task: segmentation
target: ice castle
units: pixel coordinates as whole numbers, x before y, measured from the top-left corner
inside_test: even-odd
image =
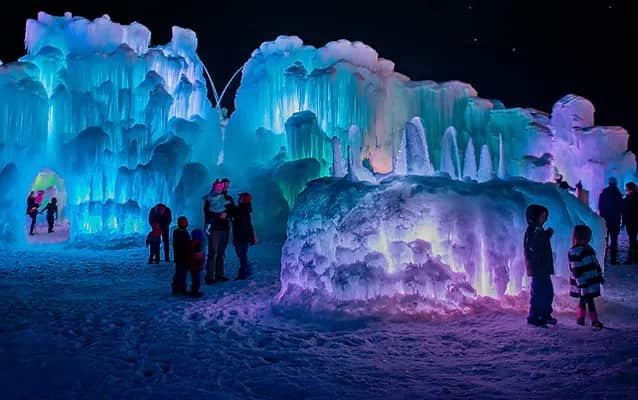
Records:
[[[195,226],[201,224],[201,199],[216,176],[230,176],[234,189],[250,189],[257,205],[254,218],[260,236],[272,232],[288,235],[283,249],[280,300],[322,298],[355,301],[398,294],[420,296],[454,309],[475,295],[497,297],[520,292],[525,284],[520,250],[525,206],[535,201],[550,207],[550,222],[555,228],[557,275],[566,276],[564,244],[574,223],[587,223],[595,232],[594,246],[601,252],[605,226],[595,214],[598,195],[611,175],[621,184],[636,179],[636,160],[627,148],[629,135],[623,128],[595,126],[593,105],[586,99],[571,93],[556,102],[550,114],[530,108],[506,108],[500,101],[480,98],[473,86],[460,82],[413,81],[394,70],[394,64],[363,43],[339,40],[318,48],[306,45],[296,36],[282,36],[257,48],[241,69],[241,84],[235,96],[235,111],[228,117],[209,101],[204,66],[197,54],[197,37],[191,30],[174,27],[171,41],[166,46],[150,47],[151,31],[137,22],[124,26],[104,16],[91,21],[68,13],[59,17],[40,12],[36,20],[27,20],[25,42],[27,54],[16,62],[0,65],[0,234],[4,241],[23,240],[25,198],[30,190],[41,189],[61,199],[61,210],[70,223],[71,235],[101,233],[114,236],[147,231],[146,212],[159,201],[168,204],[176,214],[187,214]],[[578,181],[589,192],[588,207],[570,194],[536,182],[551,182],[560,173],[573,187]]]
[[[4,188],[0,198],[3,202],[2,235],[20,239],[22,233],[16,234],[16,224],[21,225],[26,196],[31,189],[45,189],[65,199],[64,214],[69,219],[72,233],[108,232],[122,234],[147,230],[145,222],[147,210],[158,202],[170,203],[179,212],[186,212],[190,199],[183,195],[192,191],[205,192],[214,158],[210,155],[220,151],[220,116],[208,99],[202,64],[196,53],[197,41],[195,32],[174,26],[170,43],[164,46],[150,47],[151,32],[139,23],[124,25],[113,22],[106,15],[92,21],[66,13],[61,18],[39,12],[37,20],[27,20],[25,42],[27,54],[18,61],[0,66],[0,182]],[[57,176],[52,187],[37,187],[41,174]]]

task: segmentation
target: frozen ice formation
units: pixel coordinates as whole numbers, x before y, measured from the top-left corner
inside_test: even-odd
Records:
[[[594,231],[593,245],[599,254],[603,254],[604,224],[592,211],[567,192],[559,191],[551,184],[543,184],[521,179],[495,180],[480,184],[439,177],[408,176],[387,178],[377,185],[334,178],[325,178],[311,182],[299,196],[288,220],[287,239],[282,250],[281,291],[277,298],[279,302],[303,304],[319,308],[341,307],[345,304],[373,305],[407,299],[418,304],[421,311],[447,312],[463,310],[476,296],[486,296],[498,299],[520,293],[527,285],[522,246],[526,227],[525,208],[532,203],[543,204],[549,208],[549,220],[546,225],[556,230],[552,239],[557,278],[569,277],[567,258],[573,225],[585,223]]]
[[[635,178],[635,157],[627,151],[628,134],[623,128],[594,126],[594,106],[587,99],[574,95],[567,95],[556,103],[550,115],[532,108],[507,108],[499,101],[479,98],[475,89],[467,83],[457,82],[413,81],[394,70],[394,63],[380,58],[374,49],[360,42],[336,41],[318,49],[304,44],[298,37],[280,36],[275,41],[262,44],[245,64],[241,84],[235,99],[236,110],[230,118],[227,130],[226,152],[229,160],[240,159],[247,143],[255,143],[257,130],[264,129],[274,134],[269,138],[270,148],[278,149],[277,135],[292,134],[286,127],[288,120],[300,112],[313,112],[316,122],[313,132],[323,131],[324,141],[338,137],[345,159],[349,146],[353,157],[365,160],[376,174],[447,175],[453,178],[484,181],[498,177],[518,176],[541,182],[552,181],[557,173],[573,185],[579,180],[590,193],[590,206],[595,209],[598,195],[609,176],[616,176],[621,184]],[[298,139],[288,144],[299,147],[288,150],[299,158],[314,158],[330,166],[332,154]],[[350,142],[348,133],[353,125],[358,126],[360,145]],[[272,153],[257,161],[270,160]]]
[[[0,224],[22,225],[26,196],[40,170],[52,170],[64,181],[68,202],[65,212],[71,223],[71,233],[89,233],[106,231],[123,234],[147,230],[146,212],[158,202],[175,205],[175,213],[189,212],[194,219],[202,213],[185,197],[206,192],[210,171],[221,147],[219,115],[207,99],[207,88],[202,74],[203,66],[196,53],[197,39],[195,32],[174,26],[171,42],[164,46],[150,47],[151,32],[137,21],[129,25],[116,24],[106,15],[91,21],[68,13],[59,18],[40,11],[36,20],[27,20],[25,44],[28,53],[18,61],[0,66],[0,171],[11,169],[12,182],[4,196],[8,204],[3,209]]]
[[[217,174],[232,172],[234,187],[251,190],[249,183],[261,180],[274,207],[254,212],[263,229],[285,226],[285,220],[270,224],[270,217],[284,218],[306,182],[317,177],[336,176],[354,182],[376,183],[388,176],[446,176],[453,179],[483,182],[498,178],[522,177],[546,183],[559,173],[573,185],[579,180],[590,193],[590,206],[596,208],[597,196],[609,176],[616,176],[621,185],[635,177],[635,158],[627,150],[628,133],[622,128],[594,126],[594,105],[580,96],[568,95],[557,102],[550,115],[530,108],[507,108],[499,101],[479,98],[473,86],[460,82],[413,81],[395,71],[393,62],[381,58],[375,50],[364,43],[339,40],[320,48],[305,45],[299,37],[285,36],[261,44],[244,65],[232,115],[228,119],[208,102],[203,65],[197,54],[197,36],[190,30],[173,26],[171,42],[163,46],[151,47],[151,32],[140,23],[120,24],[105,16],[90,20],[67,13],[59,17],[40,12],[35,20],[27,20],[25,42],[27,54],[17,61],[0,65],[0,177],[6,189],[0,193],[0,233],[23,223],[24,199],[40,171],[52,171],[64,184],[67,203],[63,206],[73,234],[107,231],[117,235],[146,230],[145,214],[157,201],[169,204],[176,214],[185,212],[197,223],[202,214],[191,196],[201,197]]]

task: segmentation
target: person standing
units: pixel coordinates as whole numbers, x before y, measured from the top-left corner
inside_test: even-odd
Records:
[[[528,226],[524,236],[524,255],[527,274],[531,278],[530,303],[530,308],[527,320],[530,325],[543,326],[547,324],[556,325],[557,321],[552,315],[552,306],[554,294],[551,277],[554,273],[553,253],[550,240],[553,234],[553,228],[544,229],[543,225],[547,222],[549,210],[544,206],[533,204],[526,209],[526,218]]]
[[[252,207],[252,196],[248,193],[239,193],[238,205],[231,205],[228,210],[231,217],[232,227],[233,244],[237,256],[240,262],[240,266],[236,280],[243,280],[249,278],[252,273],[248,259],[248,252],[249,246],[256,244],[256,239],[251,219]]]
[[[34,236],[34,231],[37,220],[37,216],[39,213],[38,208],[39,210],[39,204],[36,203],[36,196],[34,192],[35,191],[31,191],[27,199],[27,206],[26,213],[31,219],[30,230],[29,234]]]
[[[206,223],[206,230],[208,242],[208,251],[206,263],[206,268],[205,283],[210,284],[228,281],[224,274],[225,251],[229,240],[230,224],[230,220],[228,212],[228,207],[233,204],[233,199],[227,193],[230,182],[226,177],[220,181],[216,181],[210,194],[205,200],[203,209]]]
[[[165,261],[168,262],[170,261],[169,251],[170,253],[169,242],[169,230],[172,219],[171,209],[163,203],[159,203],[149,211],[148,219],[151,229],[154,223],[158,223],[162,232],[162,240],[164,249]]]
[[[628,256],[624,264],[631,264],[636,261],[638,248],[637,236],[638,234],[638,188],[636,184],[632,182],[630,182],[625,185],[625,191],[626,195],[623,200],[622,217],[622,226],[624,226],[627,232],[629,239],[629,249]]]
[[[55,220],[57,220],[58,216],[58,212],[57,199],[56,197],[52,197],[45,207],[41,212],[42,213],[46,212],[46,217],[48,225],[48,233],[54,233],[53,229]]]
[[[598,204],[599,214],[605,221],[607,229],[606,244],[609,244],[610,256],[610,264],[618,264],[617,256],[618,250],[618,238],[620,231],[623,208],[623,197],[617,186],[617,181],[615,177],[609,178],[609,185],[600,193]]]
[[[178,226],[173,233],[173,244],[175,268],[172,284],[172,294],[174,295],[178,294],[183,295],[187,295],[186,286],[186,278],[187,274],[190,269],[192,261],[192,248],[190,235],[187,229],[188,227],[188,219],[184,216],[180,216],[178,219]]]

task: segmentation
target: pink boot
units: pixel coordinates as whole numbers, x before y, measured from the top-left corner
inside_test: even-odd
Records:
[[[576,321],[578,325],[584,325],[585,321],[585,309],[580,307],[578,307],[577,316],[577,321]]]
[[[592,321],[592,327],[597,329],[601,329],[603,328],[603,324],[598,320],[597,312],[593,311],[595,312],[590,312],[590,317]]]

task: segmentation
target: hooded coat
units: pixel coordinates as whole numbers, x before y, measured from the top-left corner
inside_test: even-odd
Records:
[[[554,274],[553,254],[550,240],[553,233],[552,228],[545,230],[542,226],[538,224],[538,220],[543,211],[549,215],[548,208],[538,205],[530,205],[526,211],[526,217],[528,225],[524,238],[524,251],[526,268],[528,276],[548,276]]]

